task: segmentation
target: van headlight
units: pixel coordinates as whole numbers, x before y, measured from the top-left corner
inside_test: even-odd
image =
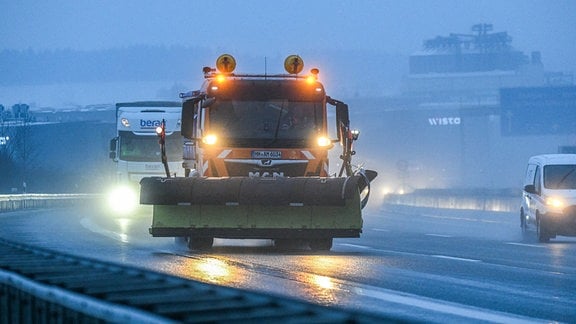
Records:
[[[564,206],[565,205],[563,200],[559,198],[555,197],[548,197],[546,200],[546,204],[551,207],[555,209],[562,209]]]

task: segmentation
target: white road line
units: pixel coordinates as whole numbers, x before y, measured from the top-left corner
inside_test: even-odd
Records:
[[[405,255],[423,257],[428,257],[446,259],[458,261],[471,262],[482,262],[481,260],[464,258],[448,256],[444,255],[433,255],[418,253],[389,250],[379,249],[367,246],[345,243],[341,243],[340,246],[344,246],[366,250],[371,250],[386,253],[401,255]]]
[[[374,248],[367,246],[352,244],[346,243],[342,243],[337,245],[352,247],[362,249],[374,249]]]
[[[371,229],[374,231],[385,232],[390,232],[390,230],[388,229],[376,228]]]
[[[543,245],[529,244],[524,243],[510,242],[505,242],[505,244],[512,245],[521,246],[532,247],[541,248],[545,248],[547,247]]]
[[[460,261],[471,262],[482,262],[481,260],[464,258],[456,257],[441,255],[430,255],[431,257],[445,259]]]
[[[441,237],[445,238],[449,238],[454,237],[450,235],[440,234],[429,233],[424,235],[427,235],[425,236]]]
[[[117,233],[113,231],[107,230],[101,227],[94,223],[88,218],[82,218],[80,222],[82,226],[92,232],[100,234],[106,236],[115,240],[120,241],[124,243],[128,243],[128,236],[125,234],[121,233]]]
[[[393,291],[385,289],[362,288],[353,289],[357,294],[385,301],[423,309],[430,311],[458,316],[481,321],[500,323],[516,323],[545,322],[542,320],[524,317],[517,315],[489,310],[466,305],[431,299],[426,297]]]

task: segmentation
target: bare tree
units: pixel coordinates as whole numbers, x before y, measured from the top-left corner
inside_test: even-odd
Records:
[[[14,188],[21,188],[25,193],[29,178],[30,172],[35,170],[36,152],[36,148],[33,142],[31,119],[27,105],[18,104],[13,106],[12,112],[8,111],[2,111],[0,121],[0,175],[1,179],[5,179],[0,184],[0,190],[6,190],[7,187]]]

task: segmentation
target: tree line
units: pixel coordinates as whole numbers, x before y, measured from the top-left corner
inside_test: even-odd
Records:
[[[0,85],[33,85],[72,82],[144,81],[165,80],[179,80],[184,79],[192,73],[200,70],[197,65],[199,59],[211,54],[207,49],[178,46],[165,47],[161,46],[138,45],[129,47],[103,50],[82,51],[66,49],[52,50],[6,50],[0,51]]]
[[[0,50],[0,86],[53,84],[76,82],[152,81],[160,81],[164,80],[175,81],[190,80],[200,76],[202,67],[214,65],[217,57],[227,51],[216,47],[211,49],[198,47],[174,46],[136,45],[123,48],[83,51],[66,49],[52,50]],[[338,80],[332,89],[338,91],[340,87],[348,93],[383,92],[395,87],[403,74],[407,72],[407,58],[401,55],[358,50],[309,50],[299,53],[305,60],[305,74],[312,67],[320,68],[322,80],[326,74],[328,79]],[[276,53],[274,57],[264,55],[232,52],[238,61],[238,71],[249,73],[265,72],[270,73],[284,73],[281,63],[289,53]]]

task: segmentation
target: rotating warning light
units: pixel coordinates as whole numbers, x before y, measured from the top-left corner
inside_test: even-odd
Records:
[[[303,69],[304,67],[304,63],[302,59],[299,55],[290,55],[285,59],[284,64],[285,69],[288,73],[292,74],[296,74],[300,73]]]
[[[219,83],[221,83],[225,81],[226,77],[224,75],[220,74],[219,73],[216,77],[216,81]]]
[[[306,77],[306,80],[308,84],[312,84],[318,80],[319,69],[315,68],[314,68],[310,70],[310,74]],[[322,90],[322,89],[318,87],[314,90],[317,92],[321,92]]]
[[[224,54],[219,56],[216,62],[216,66],[219,72],[224,73],[229,73],[233,72],[236,66],[236,62],[233,56],[232,56],[228,54]]]

